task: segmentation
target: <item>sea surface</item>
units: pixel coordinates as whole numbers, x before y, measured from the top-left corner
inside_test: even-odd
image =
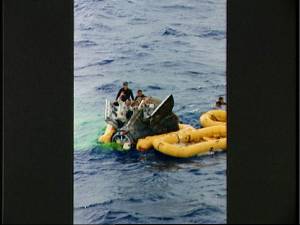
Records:
[[[226,153],[220,153],[187,159],[176,159],[165,156],[153,150],[146,153],[140,153],[136,151],[123,152],[103,147],[96,142],[105,127],[104,116],[105,99],[113,99],[124,81],[128,81],[132,90],[142,89],[146,94],[163,99],[170,94],[174,94],[175,104],[174,111],[184,123],[199,127],[199,116],[212,108],[217,98],[226,94],[226,0],[75,0],[74,5],[75,24],[74,51],[74,113],[74,223],[90,224],[179,223],[226,223]]]

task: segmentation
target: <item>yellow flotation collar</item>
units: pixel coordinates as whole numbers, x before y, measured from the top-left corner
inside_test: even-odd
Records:
[[[112,137],[116,131],[116,130],[112,125],[108,124],[107,125],[105,132],[102,136],[100,136],[98,140],[101,144],[102,143],[106,144],[111,142]]]

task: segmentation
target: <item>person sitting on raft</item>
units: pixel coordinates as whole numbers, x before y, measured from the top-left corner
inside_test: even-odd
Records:
[[[116,100],[117,100],[121,99],[124,103],[125,102],[128,100],[130,100],[130,97],[133,101],[134,99],[133,93],[131,89],[129,89],[128,84],[128,82],[124,82],[123,85],[123,86],[119,91],[117,95]]]

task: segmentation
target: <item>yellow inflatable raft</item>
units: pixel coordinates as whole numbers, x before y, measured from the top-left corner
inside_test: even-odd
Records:
[[[179,134],[168,135],[164,137],[153,140],[153,145],[156,150],[167,155],[175,157],[184,158],[192,157],[198,155],[221,150],[226,148],[226,126],[218,126],[214,127],[210,127],[196,130],[182,132]]]
[[[182,158],[186,158],[217,151],[221,151],[226,149],[227,145],[226,118],[226,112],[222,110],[213,110],[203,114],[200,118],[200,123],[205,128],[196,129],[188,125],[180,125],[180,129],[179,131],[161,135],[151,136],[139,140],[137,144],[137,150],[141,151],[145,151],[153,148],[162,153],[170,156]]]
[[[157,139],[170,135],[179,133],[184,131],[185,130],[196,130],[192,126],[184,124],[179,124],[179,127],[180,131],[168,133],[166,134],[157,135],[153,136],[149,136],[145,138],[141,139],[139,139],[136,146],[137,150],[142,151],[146,151],[153,148],[153,142],[156,138]]]
[[[208,127],[221,125],[225,125],[227,120],[227,118],[226,111],[220,110],[212,110],[208,112],[203,114],[200,118],[200,123],[202,126],[203,127]]]

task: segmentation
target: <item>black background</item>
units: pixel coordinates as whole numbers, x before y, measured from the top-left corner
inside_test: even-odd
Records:
[[[271,223],[297,222],[298,182],[297,170],[298,152],[296,145],[298,138],[297,131],[298,125],[297,121],[298,115],[297,68],[298,54],[297,56],[298,26],[297,21],[298,1],[288,0],[250,1],[228,0],[228,58],[227,69],[229,110],[228,115],[228,222]]]
[[[298,140],[298,59],[298,0],[228,0],[227,59],[228,105],[228,223],[296,223],[298,219]],[[4,62],[4,100],[3,105],[4,109],[3,182],[3,223],[73,223],[73,31],[73,0],[3,0]]]
[[[73,207],[73,127],[73,4],[70,0],[3,0],[4,18],[4,163],[3,168],[4,180],[4,199],[3,222],[8,223],[71,223],[73,218],[72,212]]]

